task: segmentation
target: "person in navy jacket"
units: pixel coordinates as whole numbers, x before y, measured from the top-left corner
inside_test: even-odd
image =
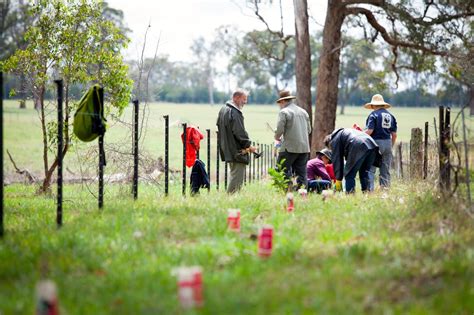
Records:
[[[364,105],[365,108],[374,110],[369,115],[366,121],[366,125],[365,132],[372,137],[379,147],[380,154],[382,155],[382,162],[380,166],[379,184],[383,188],[388,188],[390,185],[390,169],[392,158],[392,148],[396,142],[397,134],[397,122],[395,117],[387,109],[391,107],[391,105],[385,102],[382,95],[378,94],[375,94],[370,102]],[[375,177],[376,167],[372,166],[369,173],[369,190],[373,192]]]

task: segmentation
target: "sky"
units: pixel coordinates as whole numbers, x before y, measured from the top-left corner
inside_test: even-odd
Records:
[[[125,53],[126,58],[138,60],[143,47],[144,36],[149,24],[150,26],[147,36],[147,44],[145,48],[145,56],[153,57],[159,38],[158,55],[164,54],[169,55],[170,60],[177,61],[186,61],[192,58],[190,47],[194,39],[201,36],[207,39],[212,38],[217,27],[224,25],[235,25],[239,30],[246,31],[265,28],[264,24],[255,16],[248,1],[244,0],[108,0],[109,6],[123,11],[125,22],[132,31],[130,44]],[[269,1],[262,0],[260,5],[261,13],[268,21],[272,29],[280,30],[281,26],[279,0],[273,0],[271,5]],[[321,29],[325,19],[327,1],[320,0],[313,2],[309,8],[310,14],[310,32]],[[282,4],[284,20],[283,24],[285,33],[294,34],[294,9],[292,0],[281,0]]]

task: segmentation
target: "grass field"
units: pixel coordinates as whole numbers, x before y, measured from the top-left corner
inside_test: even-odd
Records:
[[[371,195],[337,196],[324,202],[319,195],[312,195],[304,202],[298,195],[295,201],[295,211],[289,215],[284,209],[285,199],[283,194],[275,192],[266,182],[247,186],[235,197],[214,190],[196,197],[181,198],[177,186],[168,198],[158,197],[153,189],[143,185],[136,203],[123,192],[123,186],[108,186],[104,211],[97,211],[95,199],[80,185],[65,186],[64,225],[59,231],[55,225],[55,202],[53,198],[34,196],[34,187],[17,185],[6,187],[5,239],[0,242],[0,314],[34,314],[34,288],[38,280],[43,277],[55,280],[59,291],[59,302],[62,314],[184,314],[178,303],[176,278],[171,274],[174,267],[199,265],[203,268],[204,296],[205,304],[202,309],[190,310],[192,314],[474,314],[474,224],[464,211],[465,204],[445,203],[425,184],[410,185],[396,183],[389,194],[380,192]],[[275,230],[273,255],[267,259],[257,257],[257,242],[250,238],[262,224],[272,224]],[[239,235],[226,230],[226,212],[227,208],[240,208],[242,212],[242,230]]]
[[[214,189],[195,197],[182,198],[179,183],[172,183],[170,195],[164,198],[162,183],[140,184],[138,201],[132,201],[129,185],[107,184],[105,188],[105,208],[101,211],[97,210],[96,183],[64,186],[64,226],[58,230],[55,225],[55,195],[36,195],[36,187],[16,184],[5,187],[5,238],[0,241],[0,314],[34,314],[34,287],[41,278],[53,279],[58,285],[61,314],[378,314],[474,314],[474,220],[466,214],[466,205],[461,198],[444,199],[434,190],[435,182],[403,182],[396,179],[390,192],[348,196],[341,194],[324,202],[319,195],[312,195],[306,200],[296,197],[294,214],[284,211],[285,195],[275,191],[266,180],[246,186],[240,194],[230,196]],[[213,131],[213,160],[215,152],[215,122],[219,106],[168,104],[151,104],[147,112],[148,122],[141,149],[154,158],[163,155],[164,115],[170,114],[171,166],[180,169],[181,162],[180,122],[187,122]],[[7,102],[5,112],[5,148],[11,152],[18,165],[41,176],[42,152],[38,117],[34,109],[18,110],[14,102]],[[176,278],[171,274],[174,267],[195,265],[203,267],[205,305],[201,309],[186,311],[179,307]],[[256,142],[271,143],[272,135],[265,123],[274,124],[279,109],[275,106],[249,106],[244,109],[247,129]],[[129,167],[132,157],[123,153],[128,162],[116,162],[113,147],[130,152],[129,125],[110,121],[110,128],[106,135],[108,163],[106,170],[110,173]],[[422,127],[425,120],[431,123],[438,110],[393,108],[398,119],[400,140],[407,142],[411,127]],[[75,144],[64,160],[67,172],[80,170],[87,162],[96,165],[97,157],[88,151],[93,144]],[[272,224],[275,230],[273,255],[265,260],[257,257],[257,243],[252,237],[263,224]],[[348,107],[345,115],[338,117],[337,126],[363,125],[368,110]],[[240,208],[242,212],[242,230],[239,235],[226,230],[227,208]],[[131,110],[127,109],[122,120],[131,122]],[[3,160],[7,173],[12,173],[11,162]]]
[[[163,115],[170,115],[170,164],[172,168],[180,169],[182,161],[182,147],[180,137],[182,130],[181,123],[185,122],[199,127],[205,135],[205,129],[210,129],[212,137],[211,141],[212,145],[211,151],[213,164],[215,160],[215,124],[217,115],[221,105],[209,105],[152,103],[147,107],[146,116],[147,124],[141,140],[141,150],[149,156],[154,159],[164,155],[164,122]],[[17,164],[21,168],[26,168],[41,177],[42,171],[42,146],[40,124],[36,111],[32,109],[32,105],[27,103],[28,109],[19,110],[16,101],[6,101],[4,118],[5,122],[5,143],[4,148],[9,150]],[[275,126],[278,110],[278,105],[259,106],[250,104],[244,108],[245,121],[246,127],[252,140],[259,143],[272,144],[273,135],[266,123]],[[424,128],[424,122],[429,121],[431,138],[435,139],[433,124],[433,117],[437,117],[438,112],[437,108],[399,108],[395,107],[391,110],[397,118],[399,141],[408,142],[412,128],[417,127]],[[115,144],[127,152],[131,152],[131,144],[130,127],[122,123],[118,123],[109,118],[109,129],[106,135],[105,140],[107,145]],[[336,127],[349,127],[356,123],[364,127],[366,117],[371,111],[358,107],[346,107],[346,115],[337,115]],[[85,165],[83,156],[87,148],[98,146],[95,141],[93,144],[78,143],[65,157],[65,167],[73,172],[79,172],[79,165]],[[114,160],[110,159],[106,172],[115,172],[124,166],[120,165],[114,168]],[[131,106],[125,112],[122,120],[130,123],[132,119]],[[14,170],[9,160],[3,162],[7,174],[11,174]],[[469,118],[468,122],[470,126],[474,126],[474,118]],[[51,112],[48,116],[54,119],[57,113]],[[207,146],[205,139],[201,144]],[[204,150],[203,157],[207,158]],[[453,117],[457,110],[453,110]]]

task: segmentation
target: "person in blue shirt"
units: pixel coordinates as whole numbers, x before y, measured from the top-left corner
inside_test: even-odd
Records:
[[[379,183],[381,187],[386,188],[390,187],[390,169],[392,158],[392,148],[396,142],[397,134],[397,123],[396,119],[387,109],[391,107],[391,105],[385,102],[382,95],[378,94],[374,94],[370,102],[364,105],[365,108],[374,110],[369,115],[366,121],[366,125],[365,132],[373,138],[379,147],[380,154],[382,155],[382,163],[380,167]],[[369,190],[373,192],[374,188],[375,174],[376,168],[372,165],[369,175]]]

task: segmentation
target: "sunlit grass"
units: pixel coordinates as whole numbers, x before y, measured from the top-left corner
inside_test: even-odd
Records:
[[[169,197],[164,197],[161,189],[150,185],[140,185],[139,200],[133,201],[129,187],[109,185],[106,189],[105,208],[99,212],[96,199],[82,185],[66,186],[64,194],[64,226],[58,230],[55,225],[55,197],[34,196],[34,187],[16,185],[6,187],[5,239],[0,242],[0,312],[6,314],[34,313],[34,286],[42,276],[53,279],[58,286],[61,309],[67,314],[174,314],[182,312],[177,299],[176,278],[170,274],[175,266],[198,265],[203,267],[205,307],[195,312],[206,314],[353,314],[357,313],[470,314],[474,311],[474,226],[459,202],[446,203],[425,184],[409,185],[397,182],[389,193],[382,191],[369,195],[338,195],[324,202],[319,195],[310,195],[307,201],[296,196],[294,213],[285,212],[285,196],[264,183],[247,185],[242,192],[232,196],[213,190],[209,193],[205,190],[195,197],[181,197],[179,186],[173,186]],[[252,237],[262,224],[271,224],[275,229],[273,255],[264,261],[257,256],[257,243]],[[226,230],[227,208],[241,208],[242,231],[239,235]]]

